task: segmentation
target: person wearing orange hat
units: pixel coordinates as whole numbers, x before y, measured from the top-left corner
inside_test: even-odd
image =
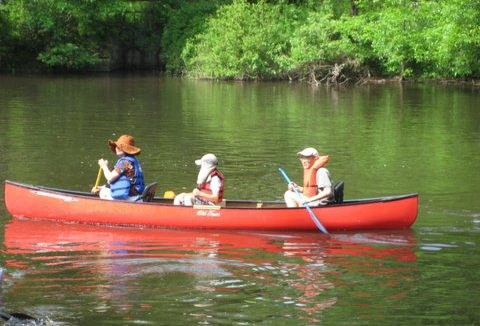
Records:
[[[294,183],[289,184],[289,189],[285,192],[284,197],[287,207],[300,207],[306,204],[313,206],[326,205],[333,196],[333,191],[331,178],[328,170],[324,167],[330,158],[327,156],[320,156],[316,148],[308,147],[297,153],[297,155],[304,169],[304,175],[303,186],[299,186]],[[296,187],[301,194],[299,197],[292,187]]]
[[[119,158],[111,171],[108,166],[108,161],[102,158],[97,161],[107,181],[107,185],[99,187],[94,187],[92,190],[93,193],[99,193],[100,199],[115,199],[131,201],[136,201],[140,200],[143,191],[145,187],[143,171],[139,162],[136,156],[142,152],[140,148],[135,146],[135,138],[129,135],[121,135],[117,141],[108,140],[108,144],[110,148]]]
[[[197,187],[190,193],[181,193],[174,198],[174,205],[182,205],[186,206],[199,205],[217,205],[223,200],[224,184],[224,176],[218,169],[218,162],[217,157],[213,154],[209,153],[202,156],[202,158],[195,160],[195,164],[200,167],[200,168],[197,178]]]

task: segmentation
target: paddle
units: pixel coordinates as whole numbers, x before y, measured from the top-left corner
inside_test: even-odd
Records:
[[[311,218],[320,231],[328,235],[328,232],[323,226],[317,218],[314,213],[310,207],[307,203],[304,203],[304,206],[307,210]],[[281,168],[278,169],[283,176],[288,184],[292,184],[292,183],[285,171]],[[292,188],[300,199],[302,196],[299,192],[297,188],[293,185]]]
[[[98,188],[100,181],[101,177],[102,169],[100,166],[99,169],[96,180],[94,188]]]
[[[102,169],[100,166],[99,169],[95,183],[91,191],[91,193],[95,195],[99,195],[100,190],[99,185],[102,173]]]

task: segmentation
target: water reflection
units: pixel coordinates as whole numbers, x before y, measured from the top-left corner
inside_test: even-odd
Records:
[[[180,314],[181,323],[254,323],[260,321],[274,322],[279,316],[314,324],[325,319],[327,310],[337,304],[344,305],[353,300],[343,296],[352,282],[367,282],[375,285],[379,296],[385,291],[392,293],[404,291],[402,280],[410,278],[416,262],[414,234],[410,231],[398,232],[336,234],[328,239],[317,233],[261,233],[117,228],[13,219],[6,225],[4,242],[6,275],[4,286],[6,295],[5,303],[14,307],[28,307],[27,311],[65,322],[86,323],[96,314],[97,321],[151,322]],[[51,297],[50,307],[37,306],[37,297]],[[368,281],[371,276],[386,280],[386,285],[379,285],[378,280]],[[353,291],[348,294],[354,298],[363,294]]]
[[[0,76],[0,178],[67,189],[90,190],[97,172],[96,162],[100,156],[112,158],[104,140],[126,133],[134,134],[142,148],[142,161],[148,182],[158,181],[160,195],[166,190],[183,191],[197,175],[193,159],[210,150],[218,155],[227,179],[227,199],[280,200],[286,185],[276,169],[282,165],[293,180],[302,180],[295,152],[309,144],[331,155],[330,170],[335,180],[346,180],[345,198],[361,198],[413,192],[420,193],[419,217],[412,232],[336,234],[329,240],[313,234],[220,234],[208,232],[144,231],[137,230],[129,237],[122,230],[37,223],[24,228],[13,220],[7,228],[0,266],[6,268],[1,297],[7,311],[23,312],[36,316],[48,316],[68,324],[127,324],[140,323],[189,325],[203,323],[232,324],[314,324],[306,320],[321,320],[329,325],[406,324],[479,324],[478,295],[479,273],[469,272],[479,269],[480,202],[477,197],[480,180],[480,116],[478,90],[422,84],[394,84],[346,89],[312,88],[290,83],[217,83],[151,76]],[[2,228],[9,218],[0,194],[0,216]],[[445,177],[451,170],[455,178]]]

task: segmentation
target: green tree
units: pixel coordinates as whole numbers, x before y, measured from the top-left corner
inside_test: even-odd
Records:
[[[432,1],[425,3],[423,7],[424,13],[422,16],[429,20],[428,26],[423,31],[421,41],[419,44],[418,58],[425,68],[425,75],[429,77],[480,77],[480,1],[476,0],[453,0],[444,2],[438,1]]]
[[[183,73],[185,66],[184,58],[182,55],[188,39],[194,38],[199,34],[204,32],[207,19],[220,7],[231,2],[230,0],[202,0],[198,1],[194,1],[181,4],[171,5],[166,7],[166,14],[167,18],[161,41],[162,57],[166,65],[166,70],[173,73]]]
[[[379,67],[376,71],[386,75],[399,75],[403,77],[415,76],[420,77],[465,77],[478,75],[479,71],[480,15],[480,4],[479,0],[427,1],[387,0],[382,2],[358,1],[358,15],[344,18],[342,26],[342,34],[349,39],[357,60],[362,63]]]
[[[10,28],[8,27],[9,23],[6,16],[6,11],[4,7],[0,5],[0,70],[5,65],[6,65],[7,60],[8,62],[7,57],[9,53],[8,44],[11,44],[9,32]]]
[[[36,60],[50,67],[59,67],[65,69],[79,69],[98,63],[105,52],[109,39],[113,34],[116,38],[123,33],[114,33],[123,29],[121,22],[125,23],[125,16],[131,4],[120,0],[104,0],[75,2],[66,0],[15,0],[9,1],[4,5],[11,23],[11,34],[16,41],[16,48],[32,60]]]
[[[343,33],[350,39],[352,48],[355,49],[352,53],[356,53],[356,59],[363,63],[373,63],[380,66],[380,72],[383,74],[390,74],[399,75],[403,77],[412,75],[416,63],[415,58],[415,49],[421,27],[417,18],[419,14],[417,3],[413,1],[405,0],[389,0],[373,3],[366,1],[358,1],[358,14],[347,18],[343,20]]]
[[[339,21],[335,19],[333,10],[327,7],[323,7],[319,10],[309,11],[303,20],[294,31],[291,38],[292,48],[291,53],[292,59],[297,66],[303,66],[319,62],[332,62],[344,60],[349,55],[350,44],[346,44],[342,38]]]
[[[120,62],[131,49],[144,53],[159,55],[168,71],[205,78],[246,79],[271,79],[300,78],[336,67],[353,66],[348,73],[360,76],[399,76],[403,78],[463,78],[480,77],[480,0],[383,0],[379,1],[357,0],[168,0],[145,1],[124,0],[0,0],[0,69],[13,69],[17,67],[36,67],[60,70],[84,70],[108,59]]]
[[[290,36],[297,23],[296,16],[299,12],[293,6],[269,4],[264,1],[260,1],[256,3],[250,3],[244,0],[236,0],[230,5],[223,6],[217,11],[216,15],[208,20],[205,32],[189,39],[182,55],[186,64],[187,71],[191,74],[202,77],[237,79],[276,78],[282,77],[292,67]]]

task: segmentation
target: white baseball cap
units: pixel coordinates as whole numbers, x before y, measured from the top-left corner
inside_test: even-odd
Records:
[[[318,151],[314,148],[312,147],[308,147],[297,153],[298,156],[308,157],[317,156],[319,155]]]
[[[198,166],[201,166],[202,164],[211,165],[218,165],[218,161],[217,157],[213,154],[209,153],[202,156],[202,158],[195,160],[195,164]]]

